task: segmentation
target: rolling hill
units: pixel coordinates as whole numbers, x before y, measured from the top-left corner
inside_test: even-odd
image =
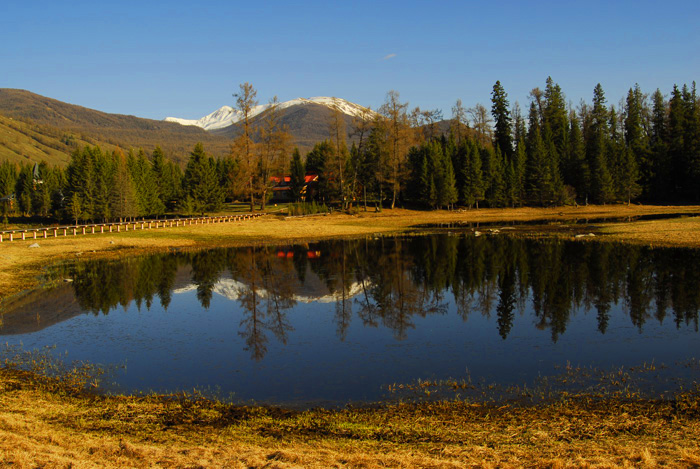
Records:
[[[17,120],[22,120],[27,125],[35,129],[43,128],[45,132],[40,132],[60,141],[64,134],[86,143],[125,148],[142,148],[149,153],[159,144],[169,156],[177,161],[184,162],[197,142],[202,142],[209,153],[218,156],[228,154],[231,141],[224,136],[213,135],[200,128],[191,126],[183,126],[179,124],[124,115],[106,113],[44,97],[24,90],[8,89],[0,89],[0,115]],[[20,147],[11,145],[15,139],[25,140],[13,134],[17,131],[6,126],[6,132],[0,141],[1,155],[10,158]],[[42,139],[51,143],[55,150],[70,153],[72,149],[63,147],[47,138]],[[26,158],[31,159],[37,154],[35,150],[29,149]],[[54,153],[54,158],[62,159]]]

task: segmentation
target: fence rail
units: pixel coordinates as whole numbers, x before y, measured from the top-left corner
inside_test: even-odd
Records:
[[[246,214],[206,217],[141,220],[125,222],[116,222],[110,223],[46,227],[21,230],[0,231],[0,243],[24,240],[32,240],[92,234],[113,233],[152,229],[197,225],[237,222],[260,217],[264,213],[248,213]]]

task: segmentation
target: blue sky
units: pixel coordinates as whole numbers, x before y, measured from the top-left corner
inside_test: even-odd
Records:
[[[463,2],[377,1],[341,2],[209,1],[202,6],[193,1],[5,2],[0,17],[0,87],[19,88],[102,111],[159,119],[169,116],[197,119],[232,101],[239,84],[248,81],[257,89],[261,104],[276,95],[283,101],[299,97],[335,96],[375,108],[381,105],[388,90],[398,90],[402,100],[425,109],[441,108],[446,118],[458,97],[467,108],[479,102],[490,107],[490,92],[495,81],[500,79],[512,103],[517,100],[526,109],[528,92],[551,76],[575,105],[582,99],[590,101],[595,84],[601,82],[609,102],[616,104],[637,81],[645,93],[659,88],[667,94],[675,83],[689,83],[700,78],[700,1],[539,1]]]

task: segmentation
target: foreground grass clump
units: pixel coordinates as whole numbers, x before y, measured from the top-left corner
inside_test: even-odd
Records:
[[[148,396],[102,396],[79,389],[73,383],[6,365],[0,372],[0,465],[27,467],[105,466],[110,467],[457,467],[472,466],[495,467],[541,466],[545,467],[626,466],[631,465],[685,467],[700,464],[700,410],[698,394],[682,394],[671,400],[609,399],[581,395],[537,405],[495,404],[472,404],[461,401],[386,405],[338,410],[295,411],[276,408],[234,406],[192,395]]]

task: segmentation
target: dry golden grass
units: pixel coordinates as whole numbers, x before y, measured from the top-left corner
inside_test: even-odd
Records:
[[[700,425],[696,398],[670,402],[575,399],[539,406],[497,406],[447,402],[427,404],[403,404],[336,411],[315,410],[299,412],[270,408],[237,407],[210,401],[157,397],[103,397],[72,391],[31,373],[5,368],[0,371],[0,466],[17,467],[319,467],[648,467],[688,467],[700,462]]]

